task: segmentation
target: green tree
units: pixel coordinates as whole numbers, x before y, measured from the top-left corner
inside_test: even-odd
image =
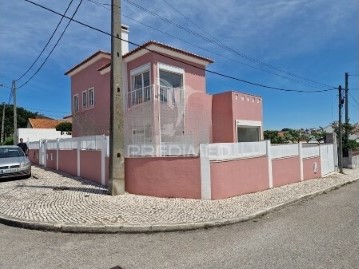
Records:
[[[265,131],[264,132],[264,139],[266,140],[270,140],[272,144],[280,144],[285,143],[285,142],[282,136],[279,135],[279,131],[273,130],[267,130]]]
[[[70,122],[62,122],[60,123],[56,126],[56,130],[59,131],[61,131],[61,135],[62,134],[65,132],[71,133],[72,131],[72,123]]]
[[[358,124],[344,123],[342,125],[342,143],[344,155],[347,155],[347,153],[349,149],[353,149],[354,150],[359,149],[359,143],[354,140],[348,138],[348,140],[345,136],[346,131],[348,134],[349,135],[357,134],[358,130],[357,125]],[[337,136],[339,136],[339,127],[337,123],[333,123],[332,126]]]
[[[14,132],[13,123],[13,105],[5,105],[5,112],[4,129],[4,133],[5,139],[12,136]],[[28,118],[36,118],[39,114],[36,112],[32,112],[21,107],[17,107],[17,128],[26,128],[27,126]],[[0,124],[2,124],[2,117],[0,117]],[[2,106],[0,110],[2,113]]]
[[[315,139],[318,143],[324,142],[326,137],[326,133],[323,129],[323,127],[322,129],[321,126],[319,131],[312,132],[314,133],[312,134]]]

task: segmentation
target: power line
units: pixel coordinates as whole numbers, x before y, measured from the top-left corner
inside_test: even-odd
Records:
[[[16,81],[17,81],[24,77],[37,62],[42,55],[49,44],[57,31],[64,18],[65,17],[61,17],[61,18],[53,32],[45,45],[37,57],[34,61],[29,67]],[[68,11],[74,0],[71,0],[66,9],[64,14],[66,15]]]
[[[158,55],[165,57],[192,67],[201,70],[205,71],[209,73],[217,75],[222,77],[227,78],[248,84],[264,88],[282,91],[288,92],[309,93],[318,93],[336,90],[332,88],[323,90],[311,91],[295,90],[282,88],[278,87],[274,87],[242,79],[238,78],[228,75],[196,66],[181,60],[161,53],[147,48],[142,48],[144,49]],[[69,17],[65,15],[44,6],[40,4],[33,2],[30,0],[23,0],[25,1],[42,8],[47,10],[53,13],[66,18],[81,25],[109,36],[113,36],[107,32]],[[126,40],[125,40],[120,37],[116,36],[116,38],[122,41],[126,42],[135,46],[139,47],[142,45]]]
[[[79,4],[77,5],[76,9],[69,20],[66,26],[59,37],[52,49],[49,53],[48,55],[43,62],[32,76],[24,83],[17,88],[18,89],[22,88],[24,86],[40,71],[48,59],[59,43],[64,34],[69,26],[73,18],[76,14],[83,0],[80,0]],[[28,2],[35,3],[30,1],[24,0]],[[65,16],[63,17],[67,18],[69,17]]]
[[[349,94],[350,96],[355,103],[359,106],[359,103],[353,95],[352,96],[350,92]]]
[[[251,65],[238,60],[238,59],[219,54],[194,44],[169,33],[156,28],[137,20],[123,14],[122,15],[122,16],[133,21],[153,30],[169,36],[190,45],[217,56],[225,58],[231,61],[237,62],[241,64],[245,65],[251,68],[264,72],[266,72],[267,71],[259,67],[253,66]],[[323,88],[321,87],[315,86],[308,83],[293,78],[289,78],[285,76],[272,71],[270,72],[272,74],[292,81],[296,83],[303,84],[303,85],[315,88]],[[93,0],[87,0],[90,2],[108,10],[110,10],[109,6],[111,5],[104,3],[103,3]]]
[[[184,31],[202,39],[218,46],[219,47],[236,54],[250,62],[260,65],[267,67],[265,68],[273,69],[277,71],[288,75],[295,78],[319,85],[323,87],[329,87],[334,89],[335,87],[325,84],[314,81],[297,75],[287,71],[282,70],[269,64],[263,62],[253,57],[251,57],[230,47],[226,45],[214,38],[209,38],[194,31],[176,23],[140,5],[129,0],[125,0],[126,2],[135,7],[151,15],[160,19],[165,22],[170,24]],[[266,70],[267,73],[272,71]]]
[[[10,92],[10,93],[7,104],[9,105],[11,101],[13,94],[12,88]]]

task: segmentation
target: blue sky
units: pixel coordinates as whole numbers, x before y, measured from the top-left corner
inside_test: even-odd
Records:
[[[276,87],[304,91],[324,90],[344,84],[344,73],[359,75],[359,4],[357,0],[336,1],[332,0],[229,0],[216,1],[200,0],[196,1],[182,0],[152,0],[150,7],[147,0],[122,0],[122,23],[129,26],[129,40],[140,45],[149,40],[156,40],[215,60],[207,69],[245,80]],[[110,41],[109,37],[72,22],[51,56],[37,75],[24,86],[18,90],[17,101],[18,106],[55,118],[60,118],[70,114],[70,82],[68,77],[64,75],[66,71],[99,49],[110,51]],[[11,81],[20,77],[34,61],[46,43],[61,17],[21,0],[3,1],[0,8],[0,84],[11,87]],[[320,93],[307,93],[285,92],[258,87],[221,77],[207,73],[207,89],[210,94],[228,90],[235,90],[263,96],[264,102],[264,129],[305,128],[325,126],[338,118],[337,90]],[[110,33],[110,11],[108,5],[100,5],[90,1],[109,4],[110,0],[84,0],[74,18]],[[350,76],[349,81],[350,95],[349,104],[351,122],[359,122],[359,76]],[[16,83],[19,87],[37,70],[68,21],[64,20],[45,54],[29,73]],[[42,0],[33,0],[63,14],[70,1]],[[9,89],[0,87],[0,102],[7,102],[9,98]],[[80,0],[74,0],[68,14],[73,13]],[[159,15],[153,15],[135,6],[142,6]],[[167,22],[158,16],[169,19],[173,24]],[[188,30],[179,29],[176,25],[180,25]],[[285,73],[272,68],[278,68]]]

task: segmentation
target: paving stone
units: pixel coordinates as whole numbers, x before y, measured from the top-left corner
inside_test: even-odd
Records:
[[[35,177],[29,179],[0,182],[0,214],[13,218],[29,221],[47,222],[54,225],[58,223],[72,225],[76,224],[87,225],[138,225],[169,225],[215,221],[219,222],[244,217],[277,205],[288,202],[308,194],[346,183],[359,178],[359,170],[345,170],[346,176],[336,173],[324,178],[309,180],[264,191],[220,200],[203,200],[167,198],[160,198],[127,194],[116,196],[110,196],[104,187],[83,179],[44,169],[33,165],[32,172]]]

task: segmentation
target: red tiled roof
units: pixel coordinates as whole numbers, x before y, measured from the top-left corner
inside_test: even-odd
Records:
[[[123,54],[123,58],[125,58],[133,54],[142,49],[146,49],[149,45],[154,45],[171,50],[175,52],[181,53],[201,60],[206,61],[209,63],[213,63],[213,60],[209,59],[210,58],[203,57],[193,53],[173,47],[156,41],[151,40],[136,48],[124,55]],[[76,65],[65,73],[65,75],[67,75],[79,67],[92,59],[101,53],[110,56],[112,55],[108,52],[105,52],[100,50],[98,51],[87,58],[80,63]],[[111,66],[111,62],[110,62],[97,69],[97,71],[100,71],[110,66]]]
[[[200,56],[196,54],[180,49],[155,41],[151,40],[147,42],[131,51],[124,55],[123,58],[125,58],[129,56],[142,49],[144,49],[149,46],[152,45],[156,45],[160,47],[164,48],[180,53],[182,53],[195,58],[206,61],[210,63],[213,63],[214,61],[208,58]]]
[[[69,122],[69,120],[61,120],[43,119],[39,119],[29,118],[28,120],[32,128],[41,128],[52,129],[56,128],[57,125],[62,122]]]
[[[102,51],[100,50],[98,51],[87,58],[83,60],[83,61],[76,65],[65,73],[65,75],[67,75],[82,65],[99,55],[102,54],[110,56],[112,55],[108,52]]]

